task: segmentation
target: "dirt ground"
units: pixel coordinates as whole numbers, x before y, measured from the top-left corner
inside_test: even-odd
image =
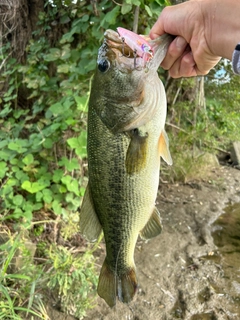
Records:
[[[211,170],[210,175],[204,180],[192,181],[186,184],[170,184],[161,182],[157,201],[157,205],[160,211],[164,228],[161,235],[149,241],[138,240],[135,252],[135,259],[139,284],[139,289],[133,302],[127,305],[118,302],[116,306],[112,309],[98,296],[95,308],[89,311],[83,320],[172,320],[176,319],[195,320],[240,320],[240,170],[225,166],[221,166]],[[64,314],[50,307],[48,311],[51,320],[74,320],[74,317]],[[102,250],[97,251],[99,270],[105,256],[105,245],[101,244]]]
[[[193,181],[187,184],[167,184],[161,183],[159,193],[157,205],[161,213],[164,229],[161,235],[147,242],[139,240],[135,252],[135,256],[139,285],[139,289],[133,302],[127,305],[118,302],[115,308],[110,309],[104,301],[98,297],[95,308],[88,313],[84,320],[169,320],[174,319],[211,320],[240,319],[240,229],[238,234],[236,228],[240,228],[240,205],[236,207],[240,201],[240,170],[224,166],[213,169],[208,178],[203,181]],[[221,221],[225,208],[234,208],[239,210],[235,218],[230,215],[229,219],[225,219],[226,224],[233,227],[233,231],[229,229],[224,243],[224,237],[221,233],[224,228]],[[100,266],[104,258],[104,251],[99,258]],[[220,236],[219,248],[215,243]],[[229,239],[233,239],[231,247]]]

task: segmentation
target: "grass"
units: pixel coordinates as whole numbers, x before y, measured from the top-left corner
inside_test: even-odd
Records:
[[[0,319],[17,319],[15,320],[39,319],[50,320],[47,310],[49,303],[50,295],[55,297],[62,312],[72,315],[77,319],[81,319],[88,309],[93,307],[96,294],[97,275],[95,269],[95,261],[92,253],[97,248],[98,244],[93,247],[82,246],[80,250],[77,247],[69,246],[69,240],[61,245],[56,243],[50,244],[44,237],[44,230],[40,236],[38,231],[33,240],[41,243],[40,257],[35,257],[39,254],[37,245],[34,250],[29,248],[30,237],[25,235],[29,233],[23,229],[17,233],[12,231],[6,226],[2,227],[0,233]]]

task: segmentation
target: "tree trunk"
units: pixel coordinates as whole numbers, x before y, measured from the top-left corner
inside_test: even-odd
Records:
[[[25,49],[28,42],[31,37],[32,32],[35,28],[38,20],[38,16],[40,11],[44,11],[44,0],[0,0],[0,50],[5,44],[10,43],[11,47],[11,52],[9,53],[19,61],[23,62],[25,59]]]

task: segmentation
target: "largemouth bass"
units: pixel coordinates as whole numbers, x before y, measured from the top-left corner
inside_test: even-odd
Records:
[[[153,57],[144,67],[141,60],[127,45],[123,45],[121,37],[115,31],[107,30],[104,36],[104,41],[99,50],[97,64],[98,66],[92,84],[89,103],[88,120],[88,140],[87,144],[89,180],[80,212],[80,231],[90,241],[95,241],[103,230],[106,246],[106,257],[100,273],[97,292],[112,308],[116,303],[116,296],[122,302],[127,303],[131,301],[137,290],[137,283],[136,270],[134,262],[134,251],[138,236],[147,239],[157,236],[162,230],[160,215],[155,205],[159,182],[160,156],[169,164],[173,164],[168,146],[168,139],[164,129],[166,116],[166,99],[164,87],[157,74],[157,70],[166,53],[171,37],[166,35],[148,43],[154,51]]]

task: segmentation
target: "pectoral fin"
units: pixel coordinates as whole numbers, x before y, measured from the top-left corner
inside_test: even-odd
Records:
[[[88,241],[93,242],[97,240],[101,234],[102,228],[94,208],[89,185],[88,185],[85,192],[80,212],[80,233],[84,235]]]
[[[140,234],[141,238],[146,239],[144,240],[150,239],[160,234],[162,230],[162,226],[161,221],[160,214],[157,208],[155,207],[151,216],[149,220],[145,226],[141,231]]]
[[[140,171],[144,168],[146,164],[147,148],[148,133],[144,131],[137,128],[132,130],[129,133],[131,140],[127,151],[125,164],[127,173],[130,174],[138,173]]]
[[[165,131],[166,130],[163,130],[159,138],[159,153],[160,155],[167,164],[172,165],[172,158],[169,149],[169,142],[167,134]]]

